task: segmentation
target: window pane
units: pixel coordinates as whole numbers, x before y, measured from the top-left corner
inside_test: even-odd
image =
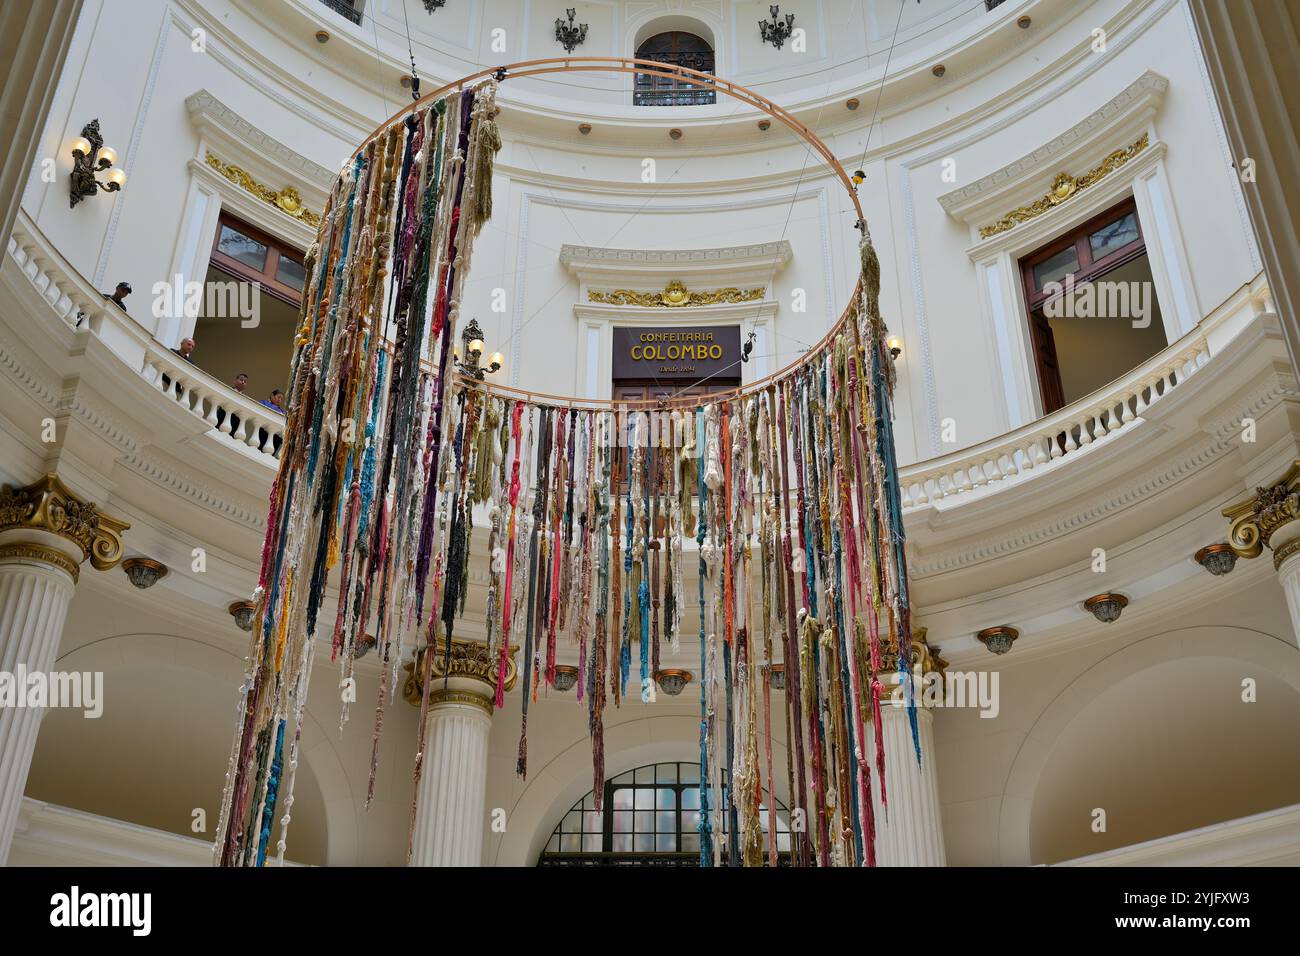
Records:
[[[602,830],[602,825],[601,814],[592,810],[588,810],[583,812],[583,828],[585,832],[599,834]]]
[[[1130,212],[1118,220],[1092,233],[1089,237],[1090,248],[1093,259],[1099,259],[1139,238],[1138,226],[1135,212]]]
[[[629,788],[623,788],[614,790],[613,797],[613,805],[615,809],[631,809],[633,805],[633,791]]]
[[[656,766],[656,774],[657,782],[662,783],[677,783],[677,764],[661,764]]]
[[[676,843],[676,834],[671,832],[666,834],[662,833],[658,834],[655,839],[655,850],[661,852],[675,852],[677,848]]]
[[[222,224],[218,247],[219,251],[256,270],[260,271],[264,270],[267,251],[266,245],[241,233],[227,225]]]
[[[698,811],[688,811],[682,813],[682,828],[683,832],[697,832],[699,825],[699,818],[700,816]]]
[[[594,807],[594,794],[588,793],[582,802],[582,808],[586,810],[592,810]]]
[[[1070,246],[1033,267],[1034,286],[1037,290],[1042,291],[1045,284],[1054,281],[1060,281],[1066,275],[1077,271],[1079,266],[1076,247]]]
[[[647,784],[654,782],[654,767],[642,767],[635,770],[635,782]],[[632,427],[630,423],[629,428]]]
[[[554,853],[559,851],[559,836],[553,834],[547,845],[546,852]]]
[[[679,769],[680,775],[680,781],[683,783],[698,783],[699,777],[699,768],[698,764],[682,764]]]
[[[634,839],[634,844],[635,852],[652,852],[654,847],[654,835],[648,834],[637,834]]]
[[[684,832],[681,837],[681,851],[694,852],[698,853],[699,849],[699,834],[694,832],[686,833]]]
[[[636,811],[635,816],[635,828],[637,833],[652,833],[654,830],[654,813],[651,811]]]
[[[650,789],[639,789],[635,791],[635,808],[639,810],[646,810],[653,809],[654,805],[654,797],[655,791]]]
[[[633,775],[632,771],[628,771],[613,779],[613,783],[618,784],[631,783],[633,779]]]
[[[682,791],[682,807],[685,809],[698,809],[700,805],[700,792],[696,787]]]
[[[277,280],[302,292],[305,280],[305,267],[301,264],[281,254],[278,261],[276,272]]]
[[[613,835],[612,847],[614,852],[631,852],[633,847],[633,838],[631,834],[621,834],[617,833]]]
[[[586,834],[583,838],[583,852],[601,852],[602,848],[602,835],[597,833],[595,834]]]
[[[674,790],[669,788],[659,788],[656,792],[656,805],[658,809],[668,810],[675,809],[676,805],[676,794]]]
[[[613,829],[615,833],[626,833],[632,831],[632,811],[624,810],[615,810],[612,817]]]
[[[560,851],[564,853],[579,852],[581,844],[581,839],[579,835],[573,834],[562,834],[560,838]]]
[[[581,832],[581,814],[577,811],[571,811],[565,815],[562,824],[562,832],[571,833]]]
[[[656,820],[656,832],[661,833],[672,833],[676,832],[677,818],[675,811],[660,811],[655,814]]]

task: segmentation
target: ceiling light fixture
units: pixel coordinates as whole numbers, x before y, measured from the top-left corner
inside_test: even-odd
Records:
[[[1234,569],[1238,556],[1230,544],[1224,543],[1218,543],[1209,545],[1198,550],[1194,556],[1195,561],[1213,575],[1218,576],[1226,575]]]
[[[1020,636],[1020,632],[1015,628],[1009,625],[999,625],[982,630],[976,634],[977,639],[992,653],[999,656],[1008,652],[1016,639]]]
[[[121,567],[125,571],[133,586],[142,590],[150,588],[168,574],[168,568],[160,562],[146,557],[132,557],[123,561]]]
[[[1123,609],[1129,604],[1129,600],[1125,595],[1111,592],[1106,592],[1087,599],[1083,606],[1099,621],[1103,623],[1110,623],[1118,619]]]

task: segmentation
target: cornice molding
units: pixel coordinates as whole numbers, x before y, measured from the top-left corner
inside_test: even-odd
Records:
[[[331,190],[337,174],[293,150],[245,119],[206,89],[201,89],[184,100],[194,127],[201,132],[218,133],[244,148],[239,160],[251,157],[278,164],[286,172],[324,192]],[[228,161],[236,157],[222,156],[223,160]]]
[[[991,207],[999,204],[1018,205],[1018,197],[1038,194],[1045,190],[1048,177],[1063,171],[1072,171],[1079,175],[1113,150],[1128,146],[1129,142],[1115,142],[1118,128],[1142,126],[1159,111],[1170,82],[1163,76],[1149,69],[1113,98],[1072,127],[1028,154],[973,182],[939,197],[938,202],[950,216],[972,225],[981,225],[983,219],[990,218]],[[1095,154],[1093,161],[1085,158]]]
[[[619,269],[638,266],[654,269],[687,267],[695,269],[704,264],[711,267],[720,264],[758,267],[772,265],[783,266],[791,260],[793,253],[788,240],[750,245],[696,249],[663,250],[659,249],[613,249],[565,244],[560,248],[560,262],[572,272],[577,272],[585,266],[596,269],[615,263]]]

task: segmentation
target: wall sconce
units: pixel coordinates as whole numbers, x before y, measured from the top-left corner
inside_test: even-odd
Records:
[[[431,14],[445,6],[447,0],[423,0],[423,4],[427,14]]]
[[[655,677],[661,689],[669,696],[678,696],[686,686],[694,678],[690,671],[674,668],[665,668],[656,672]]]
[[[584,42],[588,29],[588,23],[574,24],[576,12],[574,8],[568,8],[566,12],[568,20],[567,24],[561,18],[556,18],[555,25],[555,38],[564,48],[568,53],[572,53],[576,46]]]
[[[1103,623],[1109,623],[1118,619],[1122,611],[1129,603],[1129,599],[1124,595],[1118,593],[1106,592],[1092,597],[1086,600],[1083,606],[1099,621]]]
[[[890,335],[886,341],[886,345],[889,350],[892,357],[897,360],[902,350],[902,340],[896,335]]]
[[[132,557],[123,561],[121,567],[125,571],[133,586],[142,590],[150,588],[168,574],[168,568],[160,562],[146,557]]]
[[[553,686],[559,693],[566,693],[574,687],[578,678],[578,668],[571,665],[559,665],[557,664],[555,668],[555,678]]]
[[[1231,545],[1224,543],[1219,543],[1206,546],[1197,551],[1194,556],[1194,560],[1213,575],[1220,576],[1230,573],[1234,568],[1238,557]]]
[[[977,633],[976,637],[992,653],[996,655],[1003,655],[1009,651],[1013,643],[1019,636],[1019,631],[1015,628],[1008,625],[1001,625],[985,629]]]
[[[252,631],[253,618],[256,607],[251,601],[238,601],[228,605],[228,611],[234,619],[237,626],[243,631]]]
[[[780,10],[779,5],[771,5],[769,9],[771,21],[759,20],[761,38],[764,43],[770,43],[779,50],[792,33],[795,14],[786,14],[783,23],[780,19]]]
[[[70,147],[73,158],[70,189],[70,208],[74,207],[84,198],[95,195],[101,189],[106,192],[118,192],[124,185],[127,177],[121,169],[113,168],[118,158],[115,150],[106,146],[100,133],[98,120],[94,119],[84,126],[79,137],[73,140]],[[101,183],[96,177],[96,173],[107,170],[106,181]]]
[[[485,346],[483,339],[483,331],[475,319],[471,319],[462,334],[463,347],[457,346],[455,352],[455,367],[464,375],[482,381],[487,373],[495,373],[503,367],[504,357],[501,352],[495,352],[488,358],[487,367],[480,365]]]

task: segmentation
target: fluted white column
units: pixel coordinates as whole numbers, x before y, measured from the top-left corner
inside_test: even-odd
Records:
[[[1279,581],[1285,595],[1291,619],[1294,639],[1300,645],[1300,521],[1293,521],[1280,528],[1271,536],[1270,545],[1273,549],[1275,566]]]
[[[27,532],[19,542],[14,532],[0,532],[0,671],[7,681],[16,681],[20,671],[49,673],[55,663],[69,602],[74,592],[78,556],[63,540],[53,535]],[[11,846],[44,708],[0,705],[0,865],[4,865]],[[13,686],[15,696],[25,693],[24,685]]]
[[[886,760],[887,812],[880,812],[879,780],[873,775],[873,795],[876,801],[877,866],[946,866],[939,804],[932,713],[917,700],[916,711],[922,760],[918,765],[906,706],[893,706],[887,697],[882,703],[882,726]]]
[[[452,678],[450,688],[437,687],[430,695],[424,767],[417,796],[417,812],[410,866],[480,866],[486,815],[486,777],[492,688],[483,682]]]

